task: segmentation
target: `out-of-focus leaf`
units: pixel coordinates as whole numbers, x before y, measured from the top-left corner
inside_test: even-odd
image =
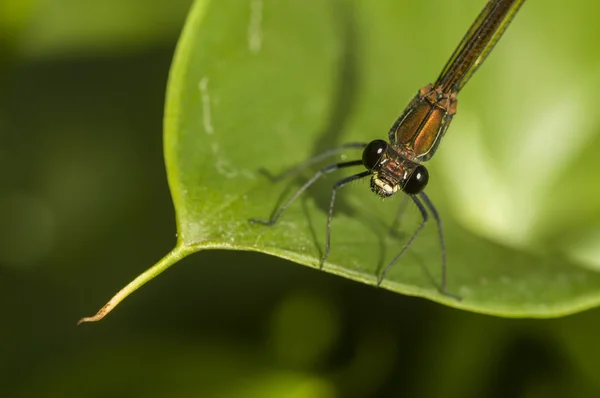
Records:
[[[173,343],[167,339],[146,339],[142,341],[124,341],[94,352],[83,352],[75,359],[54,358],[43,373],[31,375],[28,383],[18,397],[44,396],[49,397],[72,397],[76,396],[99,397],[109,395],[126,396],[131,392],[146,397],[188,397],[192,396],[235,397],[334,398],[336,394],[332,385],[327,379],[308,373],[270,369],[259,352],[254,352],[242,346],[235,346],[223,341],[212,340],[209,344],[196,341],[189,345],[185,342]],[[98,380],[98,374],[109,374],[115,376],[108,379]],[[149,347],[161,347],[161,349],[149,349]]]
[[[20,50],[24,55],[39,56],[54,54],[117,52],[156,43],[166,42],[176,36],[181,27],[181,22],[191,4],[191,0],[154,0],[150,1],[136,0],[91,0],[87,1],[65,0],[42,1],[28,0],[35,2],[27,31],[23,31],[23,37],[20,44]],[[18,0],[4,0],[17,5],[24,3]]]

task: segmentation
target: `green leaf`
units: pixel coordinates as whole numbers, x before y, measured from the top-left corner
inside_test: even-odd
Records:
[[[165,115],[165,156],[178,227],[178,246],[165,258],[122,290],[95,316],[81,321],[99,320],[126,296],[187,254],[208,248],[258,251],[317,268],[324,248],[326,214],[333,182],[357,170],[327,176],[298,199],[273,227],[248,224],[251,217],[266,218],[312,175],[310,170],[286,183],[274,184],[257,171],[262,168],[276,174],[340,143],[385,138],[390,125],[420,87],[433,80],[484,2],[456,7],[448,2],[361,2],[349,0],[312,1],[226,0],[215,2],[198,0],[192,9],[178,47],[170,77]],[[388,274],[381,287],[400,293],[424,297],[456,308],[509,317],[555,317],[597,306],[600,300],[600,255],[596,243],[600,234],[600,188],[596,181],[600,152],[599,116],[594,112],[598,54],[581,51],[597,32],[597,24],[581,24],[591,13],[584,7],[564,11],[559,1],[526,4],[488,60],[459,97],[459,111],[437,155],[428,165],[431,175],[428,193],[444,219],[448,262],[448,289],[463,296],[462,302],[439,293],[441,254],[435,223],[430,223],[400,262]],[[323,270],[374,286],[379,272],[401,249],[418,224],[418,209],[410,208],[400,226],[401,235],[388,233],[401,198],[382,201],[372,196],[365,181],[341,189],[332,224],[332,251]],[[556,15],[571,23],[573,31],[556,33],[546,15]],[[360,152],[349,150],[345,159],[360,159]]]

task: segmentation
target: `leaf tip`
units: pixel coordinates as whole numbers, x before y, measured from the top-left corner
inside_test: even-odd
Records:
[[[90,317],[84,317],[78,320],[77,324],[78,326],[82,324],[82,323],[86,323],[97,322],[101,320],[115,307],[109,302],[104,306],[94,315]]]

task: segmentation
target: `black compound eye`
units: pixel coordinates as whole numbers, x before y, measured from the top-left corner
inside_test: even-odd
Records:
[[[403,192],[412,195],[416,194],[422,191],[426,186],[428,182],[429,176],[426,167],[419,165],[414,169],[412,173],[408,178],[402,188]]]
[[[375,168],[381,159],[387,149],[388,145],[385,141],[381,140],[374,140],[367,145],[363,151],[362,158],[363,165],[368,169],[371,170]]]

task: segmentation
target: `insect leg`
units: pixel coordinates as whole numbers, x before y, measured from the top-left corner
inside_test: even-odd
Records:
[[[385,267],[379,277],[377,282],[377,286],[379,286],[385,278],[388,271],[395,265],[417,237],[426,224],[429,219],[429,215],[426,208],[416,195],[409,195],[409,196],[417,206],[421,213],[423,219],[416,231],[413,234],[397,256]]]
[[[326,235],[326,241],[325,252],[321,260],[320,265],[321,270],[330,252],[330,243],[331,221],[333,216],[333,212],[337,190],[353,181],[366,177],[372,174],[369,170],[347,177],[336,182],[333,188],[330,202],[329,211],[327,220]]]
[[[362,165],[362,160],[352,161],[332,164],[321,169],[299,189],[296,192],[285,204],[283,204],[270,220],[268,220],[253,218],[248,221],[251,223],[257,223],[269,226],[271,226],[275,224],[281,215],[297,198],[320,178],[324,175],[343,168]]]
[[[264,169],[259,170],[261,173],[269,178],[273,183],[278,182],[286,178],[299,173],[310,166],[347,149],[363,149],[367,145],[366,143],[352,142],[328,150],[317,155],[297,165],[292,167],[277,175],[273,175]]]
[[[461,297],[457,295],[446,290],[447,273],[446,250],[445,241],[443,231],[441,218],[435,207],[427,195],[423,192],[419,194],[422,200],[429,209],[431,213],[436,221],[441,249],[442,257],[442,272],[440,292],[445,295],[452,297],[460,301]]]

